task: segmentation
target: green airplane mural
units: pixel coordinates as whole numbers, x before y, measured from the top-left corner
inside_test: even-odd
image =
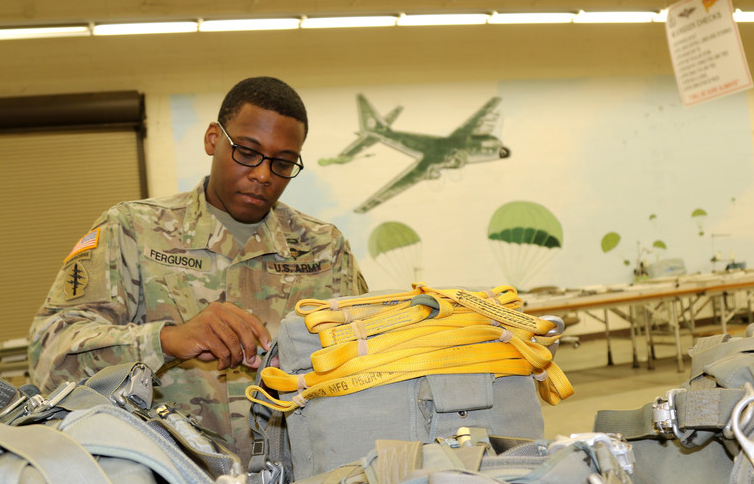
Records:
[[[497,125],[500,114],[498,108],[501,102],[501,97],[493,97],[456,130],[446,137],[395,131],[390,127],[402,110],[402,106],[397,107],[382,117],[362,94],[357,94],[360,128],[357,134],[358,138],[335,157],[319,159],[318,163],[323,166],[348,163],[354,160],[359,153],[379,142],[402,152],[416,159],[414,163],[356,208],[355,212],[364,213],[401,193],[422,180],[436,179],[440,177],[440,169],[459,169],[470,163],[499,160],[510,156],[510,151],[499,138],[491,134]]]

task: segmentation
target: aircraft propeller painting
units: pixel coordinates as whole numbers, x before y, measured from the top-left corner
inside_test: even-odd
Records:
[[[378,142],[402,152],[417,160],[354,210],[358,213],[364,213],[403,192],[420,181],[440,178],[440,169],[459,169],[470,163],[499,160],[510,156],[510,150],[504,146],[499,138],[491,134],[498,125],[500,97],[493,97],[464,123],[447,137],[395,131],[390,127],[404,108],[398,106],[383,117],[374,108],[362,94],[357,94],[360,127],[355,141],[333,158],[324,158],[317,161],[322,166],[348,163],[355,160],[358,154]]]

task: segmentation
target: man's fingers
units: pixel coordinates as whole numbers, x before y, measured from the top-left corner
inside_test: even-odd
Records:
[[[269,349],[271,338],[269,333],[257,316],[229,302],[213,302],[196,316],[183,324],[163,327],[159,337],[164,353],[182,359],[198,358],[203,361],[218,360],[218,370],[243,364],[253,368],[258,367],[257,345],[261,344],[265,349]]]
[[[247,352],[247,356],[251,356],[249,350],[253,348],[252,353],[256,353],[256,346],[258,342],[265,350],[269,349],[271,338],[269,332],[260,319],[249,310],[243,309],[231,303],[226,302],[227,308],[239,319],[229,319],[228,322],[234,329],[239,336],[244,348]]]
[[[252,358],[246,357],[243,362],[243,365],[253,369],[258,369],[261,364],[262,360],[260,356],[255,354]]]
[[[224,315],[220,319],[214,320],[209,324],[216,337],[210,349],[218,358],[218,369],[224,369],[230,367],[235,367],[241,364],[245,358],[244,350],[245,346],[242,341],[243,337],[237,330],[237,326],[233,321],[227,321],[235,316]]]

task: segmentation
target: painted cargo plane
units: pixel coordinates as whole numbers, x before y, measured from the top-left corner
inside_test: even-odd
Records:
[[[496,127],[500,114],[497,109],[502,99],[498,97],[493,97],[464,123],[447,137],[395,131],[390,127],[402,110],[400,106],[392,110],[385,117],[380,116],[374,108],[364,96],[360,94],[357,97],[360,127],[357,133],[358,138],[334,158],[319,159],[319,165],[341,164],[353,161],[359,153],[378,142],[398,150],[416,159],[414,163],[356,208],[355,212],[364,213],[401,193],[420,181],[440,178],[441,169],[458,169],[470,163],[498,160],[510,156],[510,150],[504,146],[499,138],[491,134]]]

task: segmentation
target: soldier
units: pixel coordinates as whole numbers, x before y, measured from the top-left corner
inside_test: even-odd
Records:
[[[193,191],[162,198],[119,203],[103,214],[67,256],[46,300],[31,325],[29,355],[32,382],[48,392],[64,380],[78,381],[112,364],[143,360],[163,382],[154,394],[157,401],[176,402],[202,426],[219,433],[242,459],[248,458],[251,442],[248,420],[249,403],[244,394],[260,363],[257,346],[267,349],[283,316],[293,310],[297,300],[362,294],[368,290],[346,239],[336,227],[299,212],[277,200],[291,180],[304,168],[300,154],[308,129],[307,112],[298,94],[284,82],[267,76],[242,80],[225,96],[216,122],[211,122],[204,136],[205,152],[213,158],[210,174]]]

